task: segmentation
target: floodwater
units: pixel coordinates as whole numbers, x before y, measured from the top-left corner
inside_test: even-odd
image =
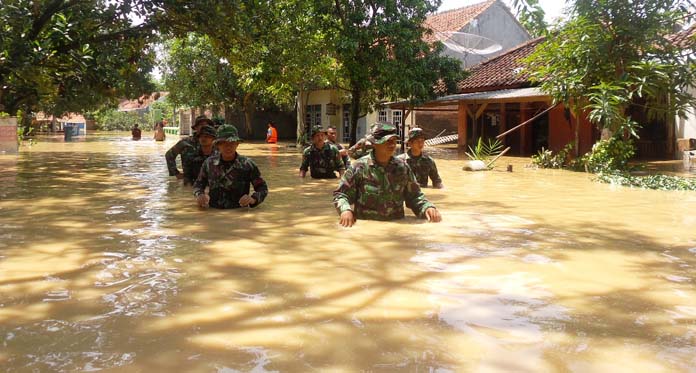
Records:
[[[433,149],[446,189],[424,191],[442,212],[443,222],[435,225],[410,216],[397,222],[358,221],[352,229],[341,228],[330,198],[337,181],[298,179],[299,152],[286,146],[243,143],[238,150],[256,161],[271,190],[266,201],[256,209],[204,210],[197,208],[190,188],[167,176],[163,154],[176,140],[171,136],[162,144],[145,137],[137,143],[125,133],[96,135],[68,144],[57,138],[42,138],[16,156],[0,155],[0,371],[219,372],[327,371],[486,372],[696,372],[696,192],[672,192],[631,189],[593,182],[588,174],[525,168],[526,159],[504,158],[492,172],[462,172],[463,158],[448,149]],[[513,164],[513,173],[505,172],[506,164]]]

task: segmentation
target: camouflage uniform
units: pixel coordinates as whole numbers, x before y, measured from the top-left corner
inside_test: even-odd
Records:
[[[350,168],[351,163],[350,158],[347,154],[346,156],[342,156],[342,159],[345,165],[345,167],[347,170],[349,166]],[[331,144],[335,146],[336,146],[339,151],[339,152],[344,149],[343,145],[339,144],[341,143],[336,143],[329,141],[327,143]]]
[[[341,158],[338,148],[329,142],[325,142],[321,150],[313,144],[304,149],[300,170],[305,172],[309,169],[312,178],[327,179],[336,178],[335,171],[344,172],[346,168],[344,162]],[[312,138],[316,134],[322,132],[327,132],[318,125],[312,128]]]
[[[359,159],[369,154],[372,148],[372,144],[365,138],[363,138],[356,143],[347,150],[349,157],[355,159]]]
[[[410,149],[407,153],[399,155],[398,157],[406,161],[414,173],[417,181],[421,187],[427,187],[428,183],[428,176],[432,181],[434,187],[441,187],[442,183],[442,179],[440,177],[434,160],[430,156],[423,154],[417,157],[412,155]]]
[[[375,162],[374,154],[370,152],[370,155],[359,159],[343,176],[337,189],[333,192],[334,198],[334,204],[339,214],[349,210],[354,211],[355,219],[391,220],[404,218],[404,202],[419,218],[425,218],[425,209],[435,206],[426,199],[419,186],[411,169],[403,159],[392,157],[386,167],[381,166]],[[354,209],[350,207],[354,204]]]
[[[194,197],[204,193],[206,186],[209,186],[210,206],[216,208],[227,209],[240,207],[239,200],[243,194],[249,194],[251,184],[256,192],[251,195],[257,202],[249,207],[255,207],[263,201],[268,193],[268,187],[257,166],[251,159],[238,154],[233,161],[224,161],[218,153],[208,158],[203,164],[199,176],[194,185]]]
[[[190,136],[180,140],[165,153],[165,157],[169,174],[169,176],[175,176],[179,174],[176,164],[176,157],[180,155],[185,151],[195,154],[200,153],[200,146],[197,132],[192,132],[194,133]],[[202,122],[209,126],[213,127],[213,122],[203,115],[196,117],[194,124],[194,127]],[[191,182],[196,180],[197,175],[192,178]],[[182,168],[183,166],[183,155],[182,157]],[[189,149],[189,147],[193,147],[193,149]]]

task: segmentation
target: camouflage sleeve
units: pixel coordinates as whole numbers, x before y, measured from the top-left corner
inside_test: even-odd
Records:
[[[357,190],[357,182],[359,174],[355,167],[350,167],[343,175],[340,180],[337,188],[333,193],[334,198],[333,199],[334,205],[339,215],[346,211],[352,211],[351,204],[354,204],[356,200]]]
[[[264,201],[268,193],[268,187],[266,182],[261,176],[260,171],[254,162],[250,160],[249,162],[251,167],[250,172],[250,176],[251,184],[255,192],[251,195],[256,201],[256,203],[249,206],[253,208],[257,206]]]
[[[343,160],[346,170],[350,167],[351,164],[350,157],[346,155],[347,156],[343,156]]]
[[[435,161],[431,158],[430,157],[430,162],[431,164],[429,176],[433,183],[433,186],[436,187],[440,185],[442,185],[442,180],[438,172],[437,167]]]
[[[165,153],[165,157],[169,174],[169,176],[175,176],[180,173],[176,165],[176,157],[181,154],[183,150],[187,145],[184,140],[180,140]]]
[[[341,171],[345,172],[346,168],[346,166],[342,158],[338,149],[339,148],[334,147],[334,161],[336,165],[336,171],[342,172]]]
[[[347,152],[350,157],[354,159],[358,159],[365,155],[364,147],[365,145],[365,139],[362,139],[352,146],[348,148]]]
[[[406,204],[414,213],[418,218],[425,218],[425,210],[430,207],[436,207],[432,203],[427,200],[416,180],[415,175],[409,167],[408,172],[408,178],[409,180],[404,191],[404,197]]]
[[[300,170],[305,171],[307,171],[309,167],[309,158],[310,148],[308,147],[303,151],[302,162],[300,168]]]
[[[209,185],[208,176],[210,171],[209,167],[210,163],[210,157],[203,164],[199,173],[198,177],[194,183],[193,188],[193,196],[197,197],[205,192],[205,188]]]

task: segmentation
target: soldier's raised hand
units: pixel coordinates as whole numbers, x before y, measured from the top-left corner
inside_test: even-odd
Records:
[[[197,196],[197,201],[198,205],[202,208],[208,208],[210,199],[208,195],[204,193],[201,194]]]
[[[356,220],[352,211],[348,210],[349,211],[344,211],[340,216],[339,224],[344,227],[352,227],[354,224]]]
[[[246,207],[250,205],[252,205],[256,203],[256,200],[252,197],[247,194],[245,194],[240,198],[239,203],[241,207]]]
[[[441,216],[439,212],[436,208],[432,207],[430,207],[426,209],[425,214],[426,219],[430,222],[439,222],[442,220]]]

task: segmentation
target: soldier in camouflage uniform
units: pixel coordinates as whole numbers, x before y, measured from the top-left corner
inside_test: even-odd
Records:
[[[344,163],[346,169],[350,166],[351,162],[346,149],[341,144],[337,142],[337,131],[335,126],[329,126],[327,132],[327,141],[333,145],[337,147]]]
[[[209,126],[213,127],[213,122],[204,115],[196,117],[196,118],[192,127],[193,135],[180,140],[166,152],[165,157],[169,174],[169,176],[176,176],[177,179],[183,179],[184,175],[177,169],[176,162],[176,157],[180,155],[187,147],[199,147],[199,142],[197,137],[197,133],[202,126]]]
[[[225,209],[244,207],[256,207],[264,200],[268,193],[268,187],[255,163],[250,159],[237,153],[237,148],[240,141],[236,127],[226,124],[219,127],[217,134],[216,145],[219,153],[208,158],[204,163],[200,173],[194,185],[194,195],[202,208],[211,207]],[[250,184],[255,192],[250,195]],[[205,193],[205,188],[209,186],[209,194]]]
[[[396,128],[392,124],[379,123],[374,126],[368,139],[374,147],[371,153],[355,162],[340,180],[338,188],[334,192],[334,204],[340,216],[339,223],[346,228],[353,225],[356,219],[387,220],[400,219],[404,217],[404,203],[420,218],[425,218],[433,222],[441,221],[440,214],[433,204],[426,199],[406,161],[393,156],[397,142]]]
[[[181,159],[183,171],[183,179],[185,185],[192,185],[196,180],[200,172],[200,170],[205,160],[210,156],[216,153],[216,150],[213,143],[216,138],[216,130],[210,126],[202,126],[197,132],[197,136],[198,146],[194,146],[188,142],[181,153]]]
[[[412,128],[409,132],[408,144],[410,148],[407,152],[398,156],[400,158],[406,160],[416,176],[417,181],[421,187],[427,187],[429,176],[432,181],[433,187],[439,189],[444,187],[442,180],[439,175],[435,162],[431,157],[423,153],[424,144],[425,140],[425,136],[421,128]]]
[[[373,145],[369,142],[367,138],[362,138],[347,150],[347,153],[351,159],[359,159],[369,154],[373,147]]]
[[[312,178],[329,179],[336,178],[335,170],[339,172],[339,177],[342,176],[346,169],[345,165],[341,157],[338,149],[333,145],[326,142],[326,131],[319,125],[312,127],[312,145],[304,149],[302,161],[299,173],[300,177],[305,177],[308,168]]]

